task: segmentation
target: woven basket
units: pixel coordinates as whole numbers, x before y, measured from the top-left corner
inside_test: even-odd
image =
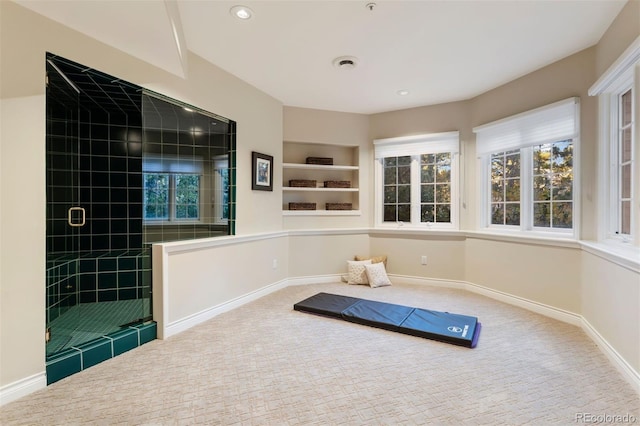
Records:
[[[289,210],[316,210],[316,203],[295,202],[290,202],[289,205]]]
[[[326,207],[325,205],[326,210],[352,210],[352,203],[326,203]]]
[[[324,184],[325,188],[351,188],[351,182],[349,181],[324,181]]]
[[[289,180],[289,186],[292,187],[310,187],[314,188],[318,185],[316,180],[301,180],[297,179],[299,180]]]
[[[306,164],[323,165],[333,165],[333,158],[325,157],[307,157],[306,160]]]

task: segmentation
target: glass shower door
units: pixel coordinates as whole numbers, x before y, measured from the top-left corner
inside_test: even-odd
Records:
[[[47,355],[68,346],[74,327],[80,320],[78,312],[73,309],[78,303],[78,275],[81,228],[86,225],[86,216],[84,208],[80,204],[79,179],[79,90],[52,62],[47,61],[47,119],[46,124],[47,178],[47,230],[46,244],[47,248],[46,283],[46,327]]]

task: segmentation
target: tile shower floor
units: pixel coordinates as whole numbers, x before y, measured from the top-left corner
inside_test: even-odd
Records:
[[[50,323],[51,337],[46,347],[47,355],[53,354],[67,348],[87,342],[118,330],[123,326],[147,316],[150,311],[150,299],[145,299],[89,303],[85,303],[74,306]]]

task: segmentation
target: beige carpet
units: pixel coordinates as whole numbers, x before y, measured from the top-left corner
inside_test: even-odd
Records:
[[[155,341],[61,381],[1,408],[1,425],[76,424],[117,425],[302,425],[535,424],[576,424],[576,415],[632,415],[640,425],[640,398],[581,329],[500,302],[460,290],[404,285],[374,289],[343,284],[323,284],[289,287],[213,319],[165,341]],[[321,291],[477,316],[484,324],[477,349],[470,349],[294,311],[292,304]]]

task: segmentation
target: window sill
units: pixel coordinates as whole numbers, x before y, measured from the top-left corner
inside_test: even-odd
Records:
[[[471,238],[475,238],[498,241],[543,245],[559,247],[576,248],[580,248],[580,241],[573,239],[573,234],[556,234],[536,232],[508,231],[495,231],[483,230],[481,231],[467,231],[467,236]]]
[[[600,242],[592,241],[581,241],[580,243],[584,251],[624,267],[635,272],[640,273],[640,247],[614,241],[604,241]]]
[[[145,221],[144,223],[143,221],[143,226],[170,226],[191,225],[207,225],[210,223],[207,223],[199,221]]]

